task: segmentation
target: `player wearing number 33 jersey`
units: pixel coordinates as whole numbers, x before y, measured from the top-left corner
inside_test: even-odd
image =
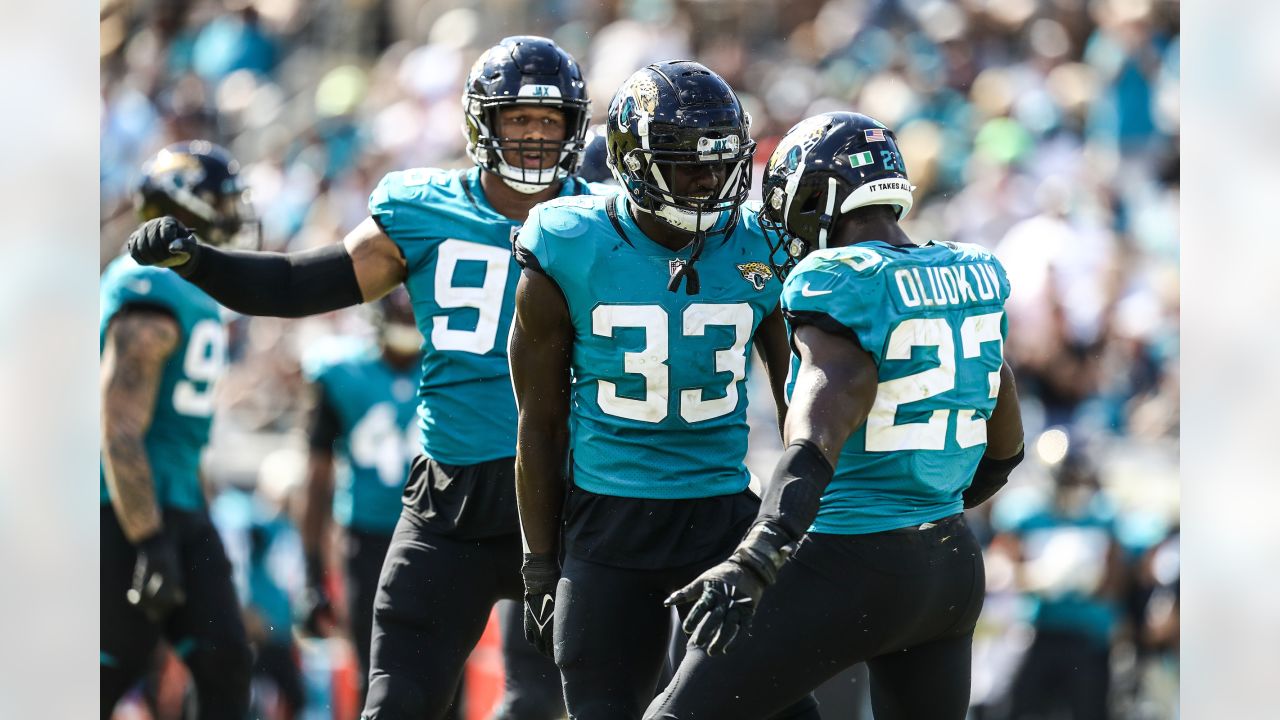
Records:
[[[1012,374],[1002,360],[1007,326],[1002,309],[1011,289],[998,259],[978,246],[932,242],[917,246],[898,225],[914,201],[893,131],[867,116],[844,112],[811,117],[788,131],[766,167],[762,223],[782,258],[776,272],[785,278],[782,300],[793,352],[785,451],[770,482],[754,525],[729,558],[673,595],[672,603],[694,603],[685,623],[692,647],[668,687],[648,708],[647,719],[764,718],[854,663],[867,661],[876,720],[919,718],[962,720],[968,709],[972,635],[985,592],[981,549],[960,512],[985,500],[999,488],[1022,456],[1022,428]]]
[[[516,484],[525,539],[526,635],[560,666],[569,716],[583,720],[637,720],[654,694],[667,647],[672,615],[661,599],[725,555],[742,536],[760,501],[748,491],[745,376],[753,347],[761,353],[779,406],[787,353],[777,298],[781,288],[769,266],[768,247],[757,220],[758,208],[744,205],[754,144],[748,136],[749,118],[724,80],[695,62],[675,61],[651,65],[635,73],[612,100],[608,124],[609,162],[625,191],[614,197],[560,198],[537,207],[520,231],[515,251],[523,267],[510,355],[520,415]],[[785,717],[811,717],[815,706],[807,699]],[[568,468],[568,497],[560,507]]]

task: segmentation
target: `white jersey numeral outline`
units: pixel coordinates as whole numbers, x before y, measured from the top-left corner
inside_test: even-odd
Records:
[[[602,411],[615,416],[650,423],[662,422],[669,414],[670,381],[668,361],[670,348],[668,312],[657,305],[599,305],[592,312],[592,334],[612,338],[615,328],[627,327],[645,329],[645,347],[639,352],[623,352],[623,369],[624,373],[641,375],[645,380],[645,396],[641,399],[618,396],[616,383],[604,380],[598,381],[597,401]],[[690,424],[730,414],[738,405],[739,387],[746,374],[746,348],[753,330],[754,314],[750,305],[745,303],[694,303],[682,310],[682,334],[687,337],[704,336],[707,326],[726,326],[734,328],[734,341],[732,347],[714,350],[715,373],[733,373],[723,398],[705,399],[707,387],[682,388],[679,392],[679,415]]]
[[[431,341],[433,349],[485,354],[494,349],[511,260],[511,253],[508,249],[455,239],[448,239],[440,244],[437,253],[434,293],[436,304],[443,308],[477,308],[479,315],[475,328],[470,330],[450,329],[448,315],[438,315],[433,318]],[[459,261],[477,261],[486,263],[483,284],[479,287],[456,286],[452,282]]]
[[[182,367],[184,377],[175,384],[172,400],[174,409],[181,414],[194,417],[211,417],[214,410],[214,397],[217,381],[222,375],[227,363],[226,354],[227,337],[225,328],[219,320],[205,319],[196,322],[190,331]],[[197,384],[203,384],[203,390]]]
[[[943,450],[951,409],[935,409],[925,422],[894,424],[899,406],[933,397],[955,388],[956,362],[954,328],[943,318],[910,318],[898,324],[891,332],[884,356],[886,360],[909,360],[913,347],[936,347],[939,361],[937,366],[905,377],[882,381],[878,386],[876,398],[867,420],[865,448],[867,452],[883,452],[903,450]],[[1001,344],[995,371],[988,371],[988,391],[990,399],[997,397],[1000,385],[1000,366],[1003,350],[1000,328],[1003,311],[967,317],[962,323],[959,333],[962,359],[981,358],[982,343],[993,342]],[[962,449],[986,443],[986,421],[981,418],[973,419],[977,409],[960,409],[957,416],[956,441]]]

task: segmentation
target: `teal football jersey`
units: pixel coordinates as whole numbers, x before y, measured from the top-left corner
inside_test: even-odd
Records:
[[[314,346],[303,359],[303,371],[308,380],[321,386],[339,421],[340,433],[334,448],[338,464],[334,496],[334,516],[339,524],[365,531],[388,534],[393,531],[401,511],[401,497],[412,459],[418,450],[417,405],[417,368],[397,369],[386,363],[377,347],[347,339],[335,339],[334,344]]]
[[[747,447],[745,380],[755,331],[764,317],[776,308],[781,288],[768,265],[768,249],[753,208],[745,208],[730,238],[711,237],[696,265],[701,287],[698,295],[667,291],[668,279],[689,250],[674,253],[649,239],[630,218],[626,201],[618,196],[560,199],[539,205],[521,231],[518,243],[564,292],[574,327],[571,441],[574,482],[588,491],[614,496],[659,499],[712,497],[742,491],[750,479],[743,462]],[[615,229],[605,210],[613,202],[625,237]]]
[[[127,256],[120,256],[109,265],[100,280],[100,353],[104,347],[109,322],[126,305],[144,305],[162,309],[173,315],[180,327],[181,340],[163,368],[151,424],[143,440],[153,475],[156,498],[160,506],[193,511],[206,507],[198,475],[201,450],[207,444],[214,406],[215,383],[226,367],[226,335],[216,302],[200,289],[167,269],[140,266]],[[100,460],[100,498],[104,504],[111,500]]]
[[[866,422],[845,444],[812,530],[827,533],[862,534],[916,525],[962,511],[962,491],[968,486],[986,445],[986,423],[996,404],[1007,324],[1003,308],[1010,289],[1004,270],[994,255],[977,245],[935,242],[922,246],[897,247],[880,241],[812,252],[798,264],[785,283],[781,304],[793,333],[797,323],[811,323],[830,332],[849,334],[873,357],[880,373],[877,395]],[[793,389],[798,359],[793,355],[788,397]]]
[[[512,239],[521,225],[498,213],[486,201],[480,185],[479,168],[449,171],[421,168],[387,174],[373,192],[369,202],[371,216],[401,250],[409,267],[406,285],[424,343],[418,414],[423,452],[441,464],[470,465],[514,455],[517,419],[508,366],[506,345],[514,304],[514,293],[520,273],[512,254]],[[613,190],[572,178],[563,183],[562,196]]]

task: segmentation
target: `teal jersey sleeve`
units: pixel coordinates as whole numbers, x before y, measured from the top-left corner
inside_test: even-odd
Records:
[[[107,324],[121,310],[128,306],[150,307],[168,312],[178,321],[181,327],[187,328],[201,317],[209,314],[209,302],[199,302],[198,296],[201,292],[172,271],[152,266],[143,267],[131,262],[124,264],[113,264],[112,269],[104,277],[101,285],[102,319]]]
[[[861,344],[869,329],[868,310],[875,307],[874,296],[879,289],[861,280],[874,275],[876,266],[884,260],[875,250],[855,247],[837,250],[815,251],[808,256],[791,273],[783,287],[781,300],[784,313],[792,327],[803,324],[811,324],[829,332],[850,336]]]
[[[611,196],[584,196],[558,198],[536,205],[517,235],[517,254],[528,265],[559,282],[582,269],[583,262],[591,259],[582,253],[591,239],[586,237],[594,225],[599,225],[598,217],[607,203],[612,201]]]
[[[151,424],[143,440],[152,472],[157,500],[162,506],[190,510],[202,508],[205,503],[198,477],[200,453],[208,441],[216,383],[226,367],[226,333],[220,319],[218,305],[203,291],[167,269],[139,266],[130,257],[122,256],[109,264],[100,281],[100,352],[104,347],[112,320],[124,309],[130,307],[152,307],[171,314],[179,326],[180,336],[178,344],[162,368]],[[100,470],[100,498],[103,503],[110,500],[104,470]]]
[[[463,171],[448,171],[432,168],[414,168],[385,175],[370,196],[369,205],[370,215],[388,237],[394,241],[404,256],[411,274],[430,261],[438,239],[458,236],[466,233],[467,226],[485,219],[486,209],[473,201]],[[500,216],[490,210],[495,219]]]
[[[986,420],[995,408],[1007,321],[1002,310],[1010,288],[1001,265],[989,252],[976,246],[946,243],[907,247],[873,242],[810,253],[788,276],[781,301],[791,332],[806,324],[853,338],[875,361],[879,378],[875,402],[864,424],[853,432],[844,447],[813,528],[818,531],[851,534],[877,532],[935,520],[961,510],[963,490],[968,486],[986,443]],[[800,360],[793,355],[788,394],[793,390]]]

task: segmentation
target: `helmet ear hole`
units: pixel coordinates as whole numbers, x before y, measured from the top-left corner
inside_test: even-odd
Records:
[[[808,193],[798,208],[799,213],[807,215],[818,211],[821,199],[818,193]]]

